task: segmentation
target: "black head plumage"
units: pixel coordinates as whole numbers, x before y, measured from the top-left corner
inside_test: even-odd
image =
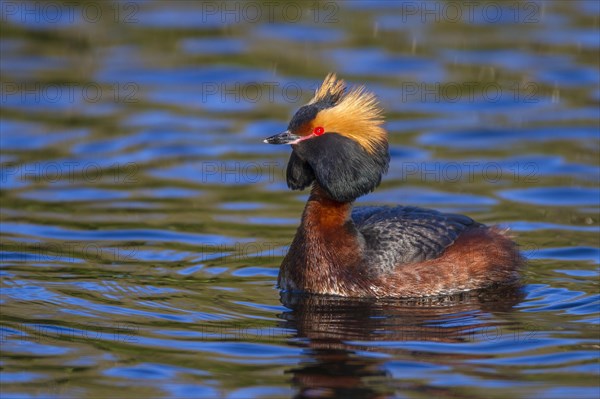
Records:
[[[315,181],[327,194],[331,199],[341,202],[352,202],[357,198],[372,191],[380,184],[383,174],[387,172],[389,163],[389,152],[387,142],[380,143],[375,149],[375,153],[369,153],[359,144],[351,139],[337,133],[329,133],[320,137],[303,141],[293,146],[293,150],[287,168],[287,182],[289,187],[296,190],[306,188]]]

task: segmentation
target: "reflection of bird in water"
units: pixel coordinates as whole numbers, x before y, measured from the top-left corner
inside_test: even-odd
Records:
[[[312,185],[312,190],[303,214],[301,224],[280,269],[278,284],[284,290],[354,297],[416,297],[451,294],[516,280],[522,260],[514,243],[499,229],[482,225],[463,215],[450,214],[414,207],[362,207],[352,210],[352,202],[375,189],[388,168],[389,158],[387,133],[382,127],[383,119],[376,98],[361,88],[346,91],[345,82],[330,74],[308,104],[300,108],[290,122],[286,132],[267,138],[265,142],[273,144],[292,144],[292,152],[287,169],[287,183],[291,189],[303,189]]]
[[[498,312],[507,312],[524,298],[519,286],[506,286],[499,288],[450,296],[417,300],[370,299],[360,298],[352,299],[328,296],[282,293],[281,302],[291,310],[280,315],[282,327],[298,331],[292,342],[305,347],[308,361],[289,371],[293,376],[293,384],[299,388],[298,397],[385,398],[391,396],[388,372],[384,364],[392,354],[395,360],[414,362],[431,361],[441,365],[449,365],[464,358],[483,357],[487,355],[466,355],[401,349],[401,344],[392,344],[404,341],[451,343],[469,342],[478,339],[476,334],[486,329],[496,330],[501,324],[489,313]],[[404,381],[396,378],[403,391],[412,390],[442,398],[449,393],[443,388],[428,385],[424,382]]]

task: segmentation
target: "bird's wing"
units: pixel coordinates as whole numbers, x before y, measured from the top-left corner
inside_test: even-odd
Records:
[[[437,211],[415,207],[361,207],[353,209],[352,218],[357,228],[365,239],[366,260],[381,272],[390,271],[398,265],[414,263],[437,258],[449,246],[455,241],[462,232],[468,228],[480,225],[468,217],[463,215],[442,213]]]

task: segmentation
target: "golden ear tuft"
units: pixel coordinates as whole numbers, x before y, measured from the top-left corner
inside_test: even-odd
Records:
[[[324,80],[320,87],[316,91],[314,96],[308,104],[313,104],[322,101],[326,102],[332,105],[336,104],[344,94],[346,90],[346,83],[343,79],[338,79],[335,73],[329,73]]]
[[[333,74],[327,76],[322,87],[327,83],[337,89],[337,93],[341,93],[334,106],[320,110],[312,124],[324,127],[326,132],[334,132],[355,140],[368,151],[373,153],[377,146],[387,142],[387,133],[383,126],[384,121],[383,112],[375,95],[367,90],[363,86],[353,88],[345,93],[345,82],[336,79]],[[344,88],[341,92],[340,86]],[[322,91],[319,89],[318,94]]]

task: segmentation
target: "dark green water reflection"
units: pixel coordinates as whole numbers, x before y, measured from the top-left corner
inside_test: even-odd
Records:
[[[1,2],[1,259],[1,389],[3,398],[206,397],[424,397],[539,398],[598,397],[599,142],[599,10],[597,1],[419,2],[138,2]],[[359,202],[412,204],[467,214],[481,221],[510,226],[530,261],[521,289],[421,302],[355,301],[327,298],[281,297],[274,286],[279,265],[297,227],[306,193],[288,192],[283,175],[290,149],[263,145],[262,138],[282,131],[295,109],[309,99],[318,82],[331,70],[353,83],[364,83],[382,99],[390,135],[392,165],[380,188]]]

